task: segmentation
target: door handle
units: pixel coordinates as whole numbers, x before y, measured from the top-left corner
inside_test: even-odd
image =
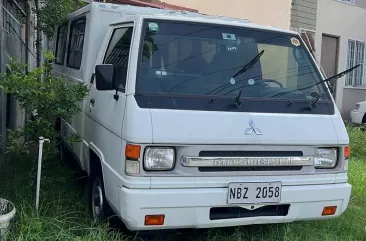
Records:
[[[95,103],[95,99],[90,99],[90,113],[94,107]]]
[[[95,73],[92,73],[91,80],[90,78],[90,83],[93,84],[94,82],[95,77]]]

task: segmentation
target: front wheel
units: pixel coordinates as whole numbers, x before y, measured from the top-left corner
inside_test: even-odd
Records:
[[[65,152],[66,150],[64,142],[63,142],[62,138],[59,138],[57,147],[58,149],[58,158],[60,162],[61,165],[65,165]]]
[[[362,124],[366,124],[366,113],[363,117],[362,122]]]
[[[93,220],[96,223],[100,223],[104,221],[109,214],[109,206],[105,197],[103,178],[101,176],[97,175],[98,176],[93,176],[91,182],[92,180],[90,199],[90,204]]]

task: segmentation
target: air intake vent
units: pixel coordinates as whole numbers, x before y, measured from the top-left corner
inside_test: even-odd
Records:
[[[210,220],[235,219],[238,218],[263,217],[278,216],[287,216],[290,205],[286,204],[287,205],[275,205],[265,206],[258,208],[254,210],[251,210],[239,207],[215,207],[210,209]]]

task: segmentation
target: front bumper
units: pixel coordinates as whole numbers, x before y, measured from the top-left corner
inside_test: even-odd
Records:
[[[129,189],[124,187],[119,189],[119,195],[120,215],[123,221],[130,230],[151,230],[168,229],[191,228],[208,228],[273,223],[281,223],[305,220],[323,219],[327,218],[340,216],[346,209],[349,202],[351,191],[351,185],[347,183],[339,184],[315,185],[291,186],[282,186],[282,193],[281,204],[290,204],[287,216],[261,216],[246,218],[223,219],[217,220],[210,220],[210,209],[213,207],[223,207],[227,206],[227,188],[206,188],[184,189]],[[160,215],[165,214],[165,221],[163,226],[144,226],[145,215]],[[331,216],[322,216],[322,211],[325,206],[338,206],[335,215]],[[241,207],[249,208],[253,205],[238,205]]]
[[[365,114],[364,112],[360,112],[356,110],[352,110],[351,113],[351,119],[352,123],[361,124],[362,124],[362,121]]]

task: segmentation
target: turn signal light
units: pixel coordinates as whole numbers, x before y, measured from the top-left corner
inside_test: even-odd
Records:
[[[351,154],[350,151],[351,153],[350,146],[345,146],[344,149],[344,155],[345,159],[349,159]]]
[[[338,206],[328,206],[323,208],[322,216],[326,216],[333,215],[336,213],[337,207]]]
[[[127,144],[125,150],[125,156],[128,158],[132,159],[136,159],[140,158],[140,154],[141,148],[139,145],[135,145]]]
[[[146,215],[145,218],[145,226],[162,225],[164,224],[165,215]]]

